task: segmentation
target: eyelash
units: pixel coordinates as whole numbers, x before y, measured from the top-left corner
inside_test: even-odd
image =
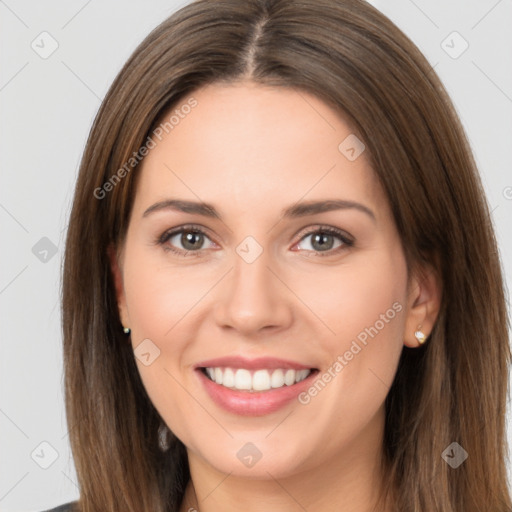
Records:
[[[181,257],[200,257],[201,250],[191,251],[184,251],[189,254],[183,254],[183,250],[174,248],[166,243],[174,236],[181,233],[186,232],[197,234],[201,234],[208,238],[208,235],[198,225],[185,225],[178,228],[166,231],[155,240],[156,244],[161,246],[167,252],[171,252]],[[331,256],[341,251],[354,246],[354,241],[350,238],[342,231],[330,226],[320,226],[315,229],[307,232],[302,235],[298,243],[308,236],[319,233],[331,235],[336,237],[344,244],[335,249],[331,249],[327,251],[308,251],[315,253],[315,256],[324,257]]]

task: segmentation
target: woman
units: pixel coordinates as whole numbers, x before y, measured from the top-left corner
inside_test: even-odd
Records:
[[[67,417],[81,495],[75,511],[140,511],[319,510],[447,512],[512,509],[505,468],[505,407],[510,356],[502,275],[490,217],[472,154],[457,115],[438,77],[412,42],[376,9],[359,0],[301,2],[293,0],[201,1],[185,6],[154,30],[133,54],[115,80],[97,116],[82,160],[68,232],[63,279],[63,319]]]

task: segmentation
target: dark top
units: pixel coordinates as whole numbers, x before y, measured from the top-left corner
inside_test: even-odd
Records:
[[[72,501],[74,502],[69,502],[56,507],[48,510],[42,512],[71,512],[74,510],[72,506],[77,503],[79,502],[77,501]]]

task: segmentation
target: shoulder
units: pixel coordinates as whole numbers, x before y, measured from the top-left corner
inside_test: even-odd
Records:
[[[42,512],[74,512],[79,510],[77,506],[78,502],[79,501],[72,501],[74,502],[69,502],[56,507],[51,509],[48,509]]]

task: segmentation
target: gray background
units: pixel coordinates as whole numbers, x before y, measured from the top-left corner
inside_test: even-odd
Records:
[[[1,164],[0,215],[2,258],[0,269],[1,344],[0,363],[0,456],[0,511],[38,511],[79,497],[65,423],[62,387],[62,357],[59,302],[60,271],[66,227],[78,165],[90,126],[106,90],[127,58],[148,32],[186,2],[166,1],[63,0],[44,1],[0,0],[0,44]],[[460,0],[448,2],[440,0],[376,0],[371,2],[386,14],[419,46],[440,76],[453,99],[473,147],[491,207],[509,287],[511,282],[512,222],[512,58],[512,0]],[[466,41],[469,49],[459,55]],[[59,48],[47,55],[57,43]]]

